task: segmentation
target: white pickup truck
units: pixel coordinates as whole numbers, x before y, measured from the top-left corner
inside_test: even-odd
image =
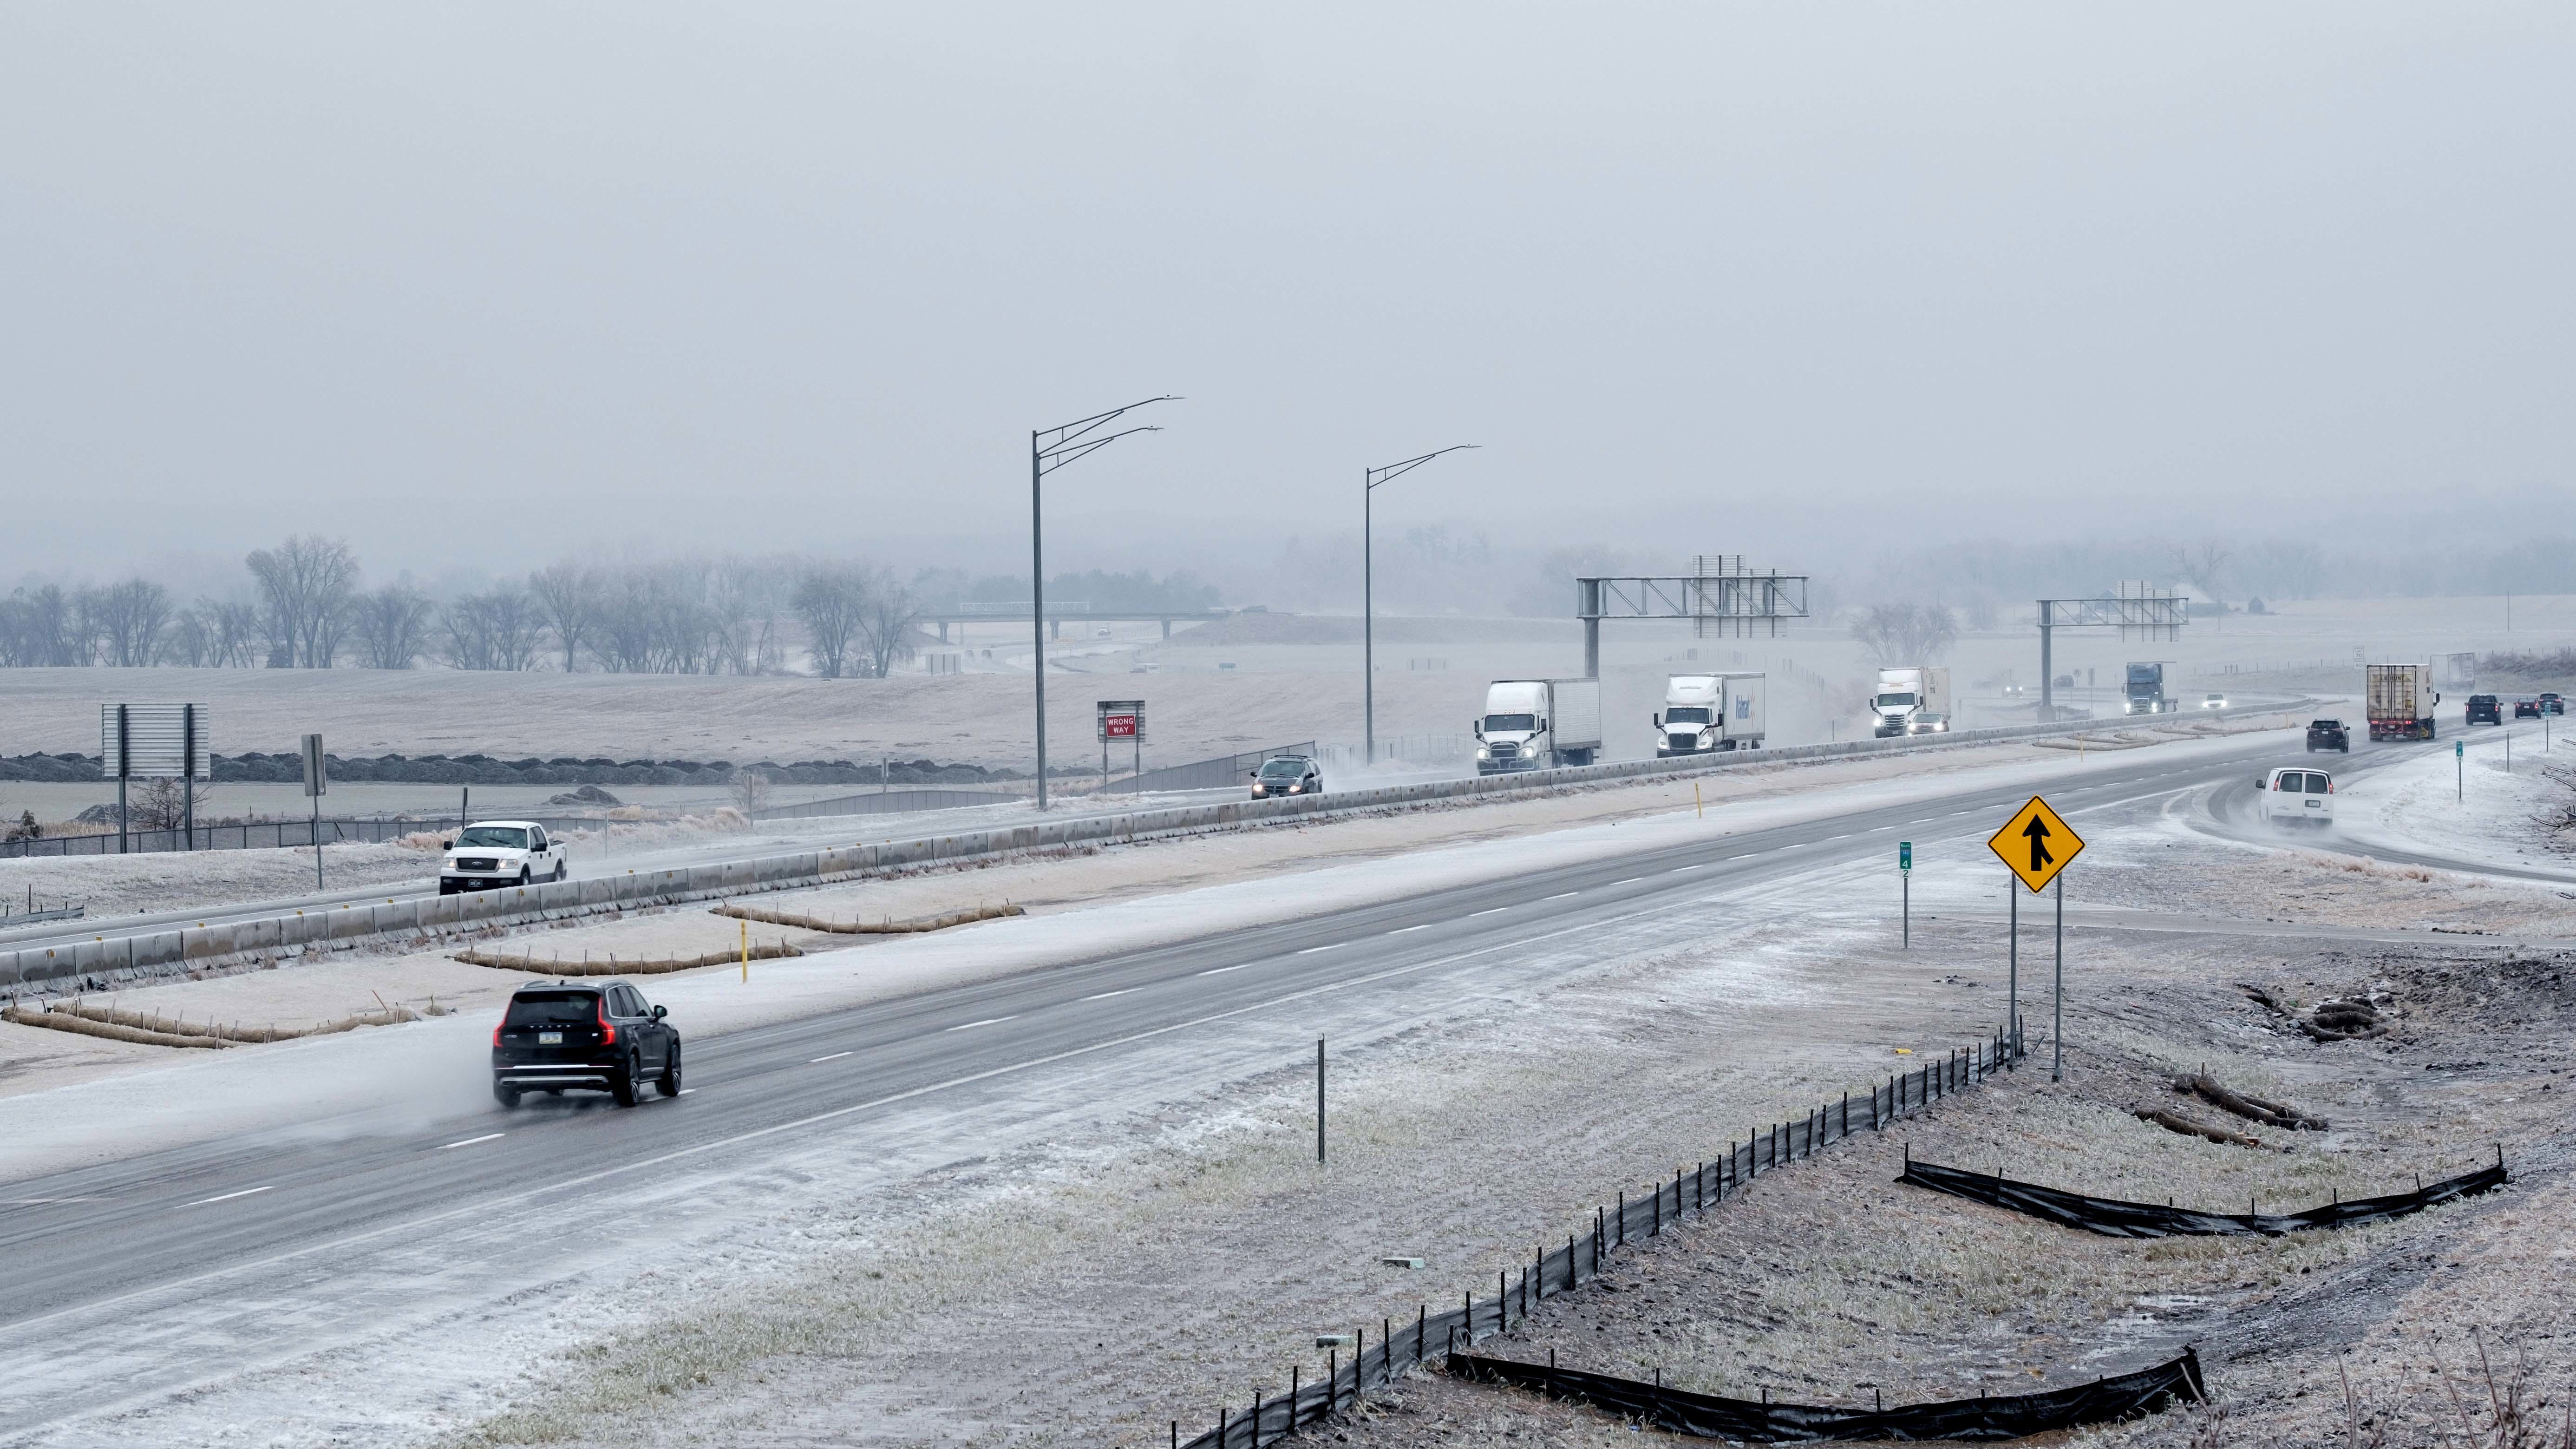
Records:
[[[503,820],[479,822],[466,826],[445,853],[439,875],[439,894],[448,896],[462,891],[563,880],[568,872],[568,850],[536,822]]]

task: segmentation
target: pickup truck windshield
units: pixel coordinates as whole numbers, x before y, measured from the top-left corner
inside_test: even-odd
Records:
[[[458,848],[480,847],[522,849],[528,846],[528,831],[516,827],[480,826],[464,830],[457,841]]]
[[[1484,721],[1484,729],[1489,732],[1502,731],[1533,731],[1536,727],[1536,716],[1531,713],[1512,714],[1489,714]]]
[[[1908,692],[1879,693],[1875,701],[1876,706],[1883,708],[1896,707],[1911,707],[1917,703],[1915,694]]]
[[[1666,712],[1666,720],[1668,724],[1705,724],[1710,722],[1710,711],[1705,707],[1693,707],[1685,706],[1669,708]]]

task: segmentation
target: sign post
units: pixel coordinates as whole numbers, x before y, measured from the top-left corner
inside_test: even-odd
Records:
[[[2024,887],[2034,894],[2056,884],[2056,957],[2052,1081],[2062,1081],[2063,923],[2062,870],[2086,847],[2083,840],[2041,797],[2034,796],[1987,843]],[[2015,1044],[2020,1044],[2017,992],[2018,895],[2012,898],[2013,966],[2011,1020]]]
[[[1912,850],[1911,841],[1901,841],[1899,848],[1899,861],[1902,897],[1903,929],[1902,948],[1910,951],[1910,875]]]
[[[303,792],[311,802],[311,838],[315,856],[317,892],[324,888],[322,845],[319,832],[319,799],[327,790],[327,775],[322,734],[309,732],[302,737],[302,776]]]
[[[1145,729],[1145,702],[1141,700],[1096,700],[1098,737],[1103,749],[1102,786],[1106,790],[1109,780],[1109,745],[1114,740],[1129,741],[1134,749],[1134,773],[1141,774],[1141,743]]]
[[[2455,740],[2455,799],[2464,801],[2464,762],[2465,744],[2464,740]]]
[[[118,782],[120,854],[131,849],[127,788],[131,779],[180,779],[182,783],[180,833],[185,843],[180,848],[193,849],[194,783],[210,778],[205,706],[190,704],[102,705],[102,776]]]

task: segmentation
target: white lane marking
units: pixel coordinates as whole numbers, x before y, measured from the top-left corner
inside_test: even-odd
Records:
[[[1697,864],[1673,867],[1669,873],[1677,873],[1705,868],[1706,862]]]
[[[153,1294],[177,1292],[231,1275],[253,1274],[276,1265],[470,1217],[476,1217],[545,1196],[802,1129],[935,1093],[1135,1044],[1311,998],[1439,969],[1501,951],[1657,916],[1662,907],[1647,907],[1517,940],[1493,944],[1353,978],[1302,988],[1270,999],[941,1081],[723,1138],[703,1141],[650,1157],[623,1162],[460,1207],[392,1222],[320,1241],[309,1241],[256,1260],[214,1269],[16,1321],[11,1328],[24,1330],[73,1314],[111,1309]]]
[[[1643,879],[1642,877],[1632,877],[1610,883],[1614,886],[1617,885],[1633,883]]]
[[[498,1139],[507,1133],[496,1132],[445,1144],[435,1150],[447,1150]]]
[[[1081,998],[1081,1000],[1090,1001],[1110,998],[1131,993],[1139,988],[1123,988],[1115,990],[1099,993]]]
[[[1580,894],[1580,891],[1569,891],[1543,898],[1543,901],[1571,898]]]
[[[811,1059],[808,1064],[815,1064],[848,1057],[855,1054],[851,1051],[842,1051]]]
[[[1851,838],[1851,833],[1845,833],[1826,837],[1826,842],[1828,842]]]
[[[1921,819],[1905,822],[1909,825],[1917,825],[1927,823],[1931,823],[1936,817],[1926,817]]]
[[[1472,913],[1468,918],[1473,918],[1491,914],[1499,913],[1510,908],[1508,907],[1497,907]]]
[[[1749,852],[1728,857],[1726,859],[1730,861],[1752,858],[1759,852]]]
[[[983,1025],[1003,1023],[1017,1018],[1016,1015],[999,1018],[985,1019],[962,1024],[945,1029],[951,1032],[975,1028]]]
[[[1239,963],[1235,965],[1217,968],[1199,972],[1194,974],[1201,976],[1219,974],[1242,969],[1250,963]]]
[[[1349,943],[1332,943],[1315,947],[1302,949],[1294,953],[1298,955],[1311,954],[1340,948],[1340,947]]]
[[[1391,930],[1388,934],[1402,934],[1429,928],[1438,922],[1427,922],[1413,926]]]
[[[679,1095],[686,1096],[698,1089],[684,1087]]]
[[[263,1186],[220,1195],[185,1204],[183,1206],[203,1205],[247,1196],[272,1190],[274,1185]]]

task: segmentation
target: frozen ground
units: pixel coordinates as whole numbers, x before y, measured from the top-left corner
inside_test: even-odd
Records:
[[[265,1442],[1160,1443],[1167,1417],[1193,1422],[1315,1360],[1311,1335],[1449,1300],[1587,1219],[1593,1203],[1704,1155],[1751,1125],[1897,1067],[1896,1047],[1937,1048],[1980,1034],[2003,1013],[1997,933],[1981,920],[1920,919],[1913,953],[1895,951],[1883,869],[1823,871],[1782,889],[1718,891],[1653,920],[1496,959],[1480,992],[1423,1017],[1361,992],[1246,1031],[1274,1038],[1276,1072],[1244,1079],[1188,1049],[1050,1074],[1019,1093],[1046,1107],[911,1109],[788,1154],[757,1180],[687,1181],[602,1229],[652,1267],[653,1300],[688,1305],[668,1316],[622,1313],[592,1285],[612,1264],[556,1263],[505,1307],[456,1296],[320,1353],[283,1352],[276,1369],[92,1428],[98,1444],[251,1436]],[[1978,1098],[1933,1124],[1962,1157],[2003,1145],[2040,1180],[2184,1183],[2205,1194],[2354,1190],[2470,1137],[2544,1144],[2560,1116],[2538,1092],[2564,1029],[2553,1023],[2493,1051],[2527,1011],[2482,983],[2399,982],[2445,1014],[2487,995],[2493,1008],[2408,1041],[2344,1052],[2280,1036],[2233,989],[2248,976],[2306,995],[2401,978],[2386,960],[2300,942],[2077,930],[2069,1024],[2077,1072],[2138,1088],[2144,1070],[2202,1062],[2250,1088],[2274,1085],[2343,1118],[2321,1166],[2151,1135],[2121,1119],[2118,1090],[2090,1088],[2006,1131]],[[1872,1162],[1726,1249],[1732,1288],[1668,1293],[1608,1348],[1649,1341],[1667,1366],[1691,1348],[1726,1385],[1855,1341],[1899,1355],[1883,1382],[1932,1390],[2025,1373],[2088,1376],[2152,1348],[2158,1310],[2133,1301],[2190,1285],[2155,1245],[2063,1245],[2013,1223],[1961,1225],[1960,1209],[1896,1203]],[[2204,902],[2201,887],[2265,853],[2175,827],[2143,806],[2093,836],[2075,896],[2223,914],[2263,902],[2263,888]],[[2257,1310],[2359,1252],[2423,1253],[2424,1237],[2297,1246],[2321,1260],[2208,1256],[2209,1297]],[[1141,929],[1174,898],[1149,898],[845,954],[848,965],[987,951],[1016,928]],[[1312,1164],[1305,1052],[1327,1031],[1337,1045],[1334,1164]],[[1952,1311],[1997,1302],[1996,1266],[2087,1285],[2035,1320]],[[1927,917],[1992,901],[1989,863],[1934,860],[1917,873]],[[1634,848],[1637,832],[1705,828],[1671,813],[1517,840],[1514,849]],[[2566,1286],[2564,1263],[2491,1253],[2522,1323]],[[505,1215],[419,1244],[420,1273],[503,1249]],[[1332,897],[1387,888],[1387,867],[1359,860],[1298,879]],[[108,1083],[45,1099],[209,1097],[159,1073],[161,1092]],[[1269,880],[1196,891],[1202,909],[1257,909]],[[2487,1077],[2426,1076],[2421,1061],[2470,1058],[2502,1063]],[[720,976],[686,982],[693,1012],[723,1009]],[[1731,809],[1714,830],[1800,806],[1786,798]],[[1541,1427],[1516,1417],[1482,1430],[1452,1421],[1455,1443]],[[2384,909],[2399,924],[2454,908],[2429,896]],[[788,976],[813,962],[766,963],[795,993],[852,989]],[[1854,1219],[1912,1226],[1892,1242],[1853,1238]],[[435,1021],[374,1035],[387,1044],[459,1028]],[[2065,757],[1993,767],[2044,780]],[[1378,1265],[1397,1251],[1429,1257],[1420,1275]],[[2554,933],[2576,933],[2576,906],[2560,903]]]

